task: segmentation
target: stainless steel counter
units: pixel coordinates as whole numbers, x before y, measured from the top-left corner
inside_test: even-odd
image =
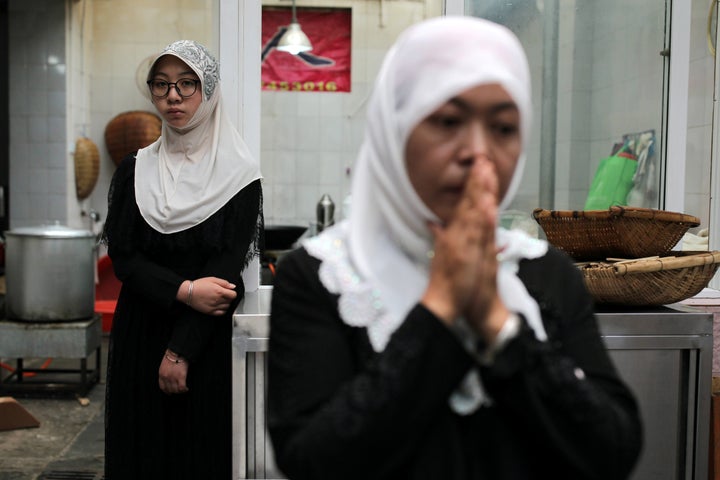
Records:
[[[268,344],[270,303],[272,291],[272,286],[260,286],[258,290],[246,293],[233,315],[232,363],[233,421],[233,479],[246,479],[283,478],[276,469],[269,437],[266,430],[265,381],[267,370],[266,355]]]
[[[599,326],[611,356],[621,374],[638,398],[644,425],[644,448],[632,480],[672,479],[705,480],[708,476],[708,471],[712,369],[713,329],[712,314],[674,303],[671,307],[632,310],[606,309],[598,313]]]
[[[644,423],[645,445],[632,480],[682,479],[705,480],[708,474],[712,361],[712,314],[678,304],[672,306],[649,309],[605,309],[598,313],[599,327],[610,353],[620,373],[634,391],[640,404]],[[266,357],[268,341],[271,286],[261,286],[257,292],[249,292],[234,314],[233,355],[233,394],[234,398],[233,431],[233,479],[282,478],[276,467],[265,425]]]

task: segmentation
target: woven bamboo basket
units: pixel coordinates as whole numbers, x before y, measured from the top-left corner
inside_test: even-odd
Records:
[[[697,294],[709,283],[720,265],[720,250],[709,252],[672,252],[675,256],[660,257],[660,256],[611,262],[586,262],[578,265],[583,275],[586,286],[597,303],[636,306],[656,306],[679,302]]]
[[[99,160],[100,156],[98,148],[93,141],[88,138],[82,137],[76,141],[74,156],[74,165],[76,185],[76,194],[79,199],[87,198],[91,193],[95,186],[99,175]]]
[[[533,211],[533,216],[545,233],[549,242],[563,250],[577,260],[600,260],[608,257],[637,258],[667,254],[681,239],[688,229],[700,225],[700,218],[690,215],[660,210],[642,208],[613,206],[606,210],[580,211],[554,211],[538,208]]]
[[[105,140],[108,151],[114,163],[118,166],[124,157],[154,142],[161,134],[162,123],[160,118],[153,113],[144,111],[129,111],[120,114],[113,118],[108,124],[105,129]]]

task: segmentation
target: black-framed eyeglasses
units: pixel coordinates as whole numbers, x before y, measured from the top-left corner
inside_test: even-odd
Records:
[[[147,82],[149,86],[152,96],[156,98],[165,98],[169,93],[171,87],[174,87],[177,94],[184,98],[192,96],[197,91],[197,86],[200,82],[200,80],[185,78],[184,79],[180,79],[176,82],[168,82],[164,80],[155,79]]]

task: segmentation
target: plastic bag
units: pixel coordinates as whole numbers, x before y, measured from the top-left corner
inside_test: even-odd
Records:
[[[630,153],[624,147],[616,153],[602,160],[597,169],[586,200],[584,210],[604,210],[614,205],[627,205],[627,197],[634,185],[633,180],[637,169],[638,163],[635,156]]]

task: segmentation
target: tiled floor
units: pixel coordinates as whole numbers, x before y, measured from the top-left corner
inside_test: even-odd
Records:
[[[20,429],[0,432],[0,480],[53,480],[57,479],[98,480],[102,478],[104,459],[104,384],[108,337],[104,336],[101,353],[102,362],[100,383],[95,384],[82,402],[71,393],[38,396],[11,395],[41,423],[38,428]],[[62,366],[62,360],[58,359],[52,363],[57,367]],[[8,372],[6,367],[1,375],[6,376]]]

